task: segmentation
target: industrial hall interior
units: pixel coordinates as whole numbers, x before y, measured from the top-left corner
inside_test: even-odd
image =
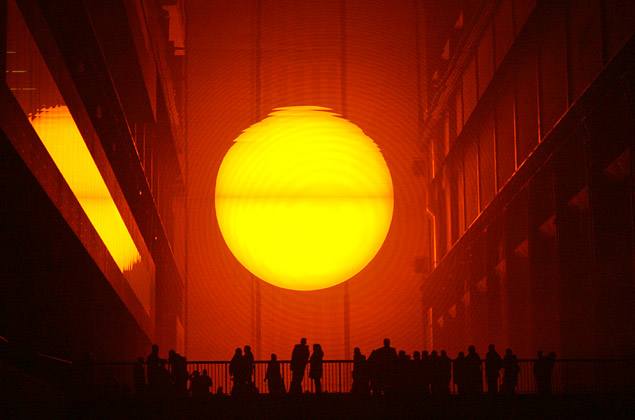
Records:
[[[229,361],[237,348],[249,345],[256,360],[287,359],[302,337],[324,349],[325,360],[352,360],[355,347],[367,354],[385,339],[408,353],[445,349],[452,358],[472,344],[484,355],[489,344],[529,360],[539,349],[567,359],[631,359],[635,357],[635,194],[634,181],[635,3],[625,0],[313,0],[82,0],[0,0],[0,346],[66,361],[134,362],[158,344],[162,358],[171,349],[193,361]],[[26,364],[2,349],[1,371],[20,370]]]

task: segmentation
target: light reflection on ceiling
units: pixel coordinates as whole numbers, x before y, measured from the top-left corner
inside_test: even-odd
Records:
[[[135,264],[141,260],[139,252],[91,155],[77,127],[67,106],[56,106],[43,109],[29,118],[32,125],[75,196],[116,263],[122,273],[131,270]]]

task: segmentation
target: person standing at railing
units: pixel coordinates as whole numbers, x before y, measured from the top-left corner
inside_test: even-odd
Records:
[[[541,351],[538,351],[537,355],[537,359],[534,365],[534,374],[537,386],[537,390],[538,394],[546,395],[552,393],[551,384],[551,380],[555,359],[555,352],[550,352],[548,356],[543,356]]]
[[[416,350],[413,353],[412,359],[409,363],[409,369],[408,376],[410,391],[409,389],[410,394],[415,395],[421,394],[423,386],[423,378],[421,370],[421,353]]]
[[[468,354],[466,357],[466,391],[470,394],[476,395],[483,393],[483,378],[481,360],[473,345],[470,345],[468,349]]]
[[[431,381],[430,356],[427,350],[423,350],[421,354],[421,375],[423,387],[423,391],[424,395],[430,395]]]
[[[160,369],[159,346],[155,344],[152,347],[151,353],[147,356],[146,360],[147,366],[147,384],[149,392],[155,392],[158,386],[159,379],[160,375]]]
[[[230,362],[229,367],[229,373],[231,378],[233,382],[233,386],[231,391],[231,395],[239,394],[242,390],[241,375],[241,366],[243,358],[242,349],[236,347],[235,353]]]
[[[463,351],[460,351],[457,357],[453,362],[453,381],[456,386],[458,394],[462,395],[466,394],[467,378],[467,372],[466,362],[467,360]]]
[[[430,389],[432,395],[437,396],[442,395],[443,381],[442,374],[441,361],[437,351],[432,349],[428,361],[428,365],[431,384]]]
[[[211,379],[208,375],[206,370],[204,369],[200,375],[198,371],[194,371],[190,377],[190,386],[189,390],[193,398],[203,398],[210,394],[210,390],[213,384]]]
[[[290,368],[292,371],[292,380],[289,391],[290,394],[302,393],[302,382],[305,372],[307,362],[308,364],[309,354],[309,350],[306,344],[306,338],[302,338],[300,344],[295,344],[292,354]]]
[[[515,394],[515,389],[517,385],[520,369],[518,361],[517,356],[513,354],[511,349],[506,349],[506,353],[503,359],[503,370],[504,368],[503,382],[501,392],[507,394]]]
[[[406,354],[405,350],[399,350],[398,353],[397,359],[395,363],[394,376],[394,391],[402,395],[408,392],[409,385],[408,376],[410,364],[410,356]]]
[[[278,395],[286,393],[284,384],[280,369],[280,362],[278,362],[276,354],[271,354],[271,359],[268,363],[264,381],[268,383],[269,393]]]
[[[369,394],[369,381],[370,381],[368,368],[366,359],[365,355],[362,354],[360,349],[357,346],[354,350],[353,367],[352,375],[353,377],[353,382],[352,386],[351,393],[356,394]]]
[[[199,370],[195,370],[189,375],[188,379],[190,383],[189,388],[188,390],[190,395],[195,396],[198,392],[198,382],[200,375]]]
[[[323,375],[323,360],[324,354],[322,350],[321,345],[317,343],[313,345],[313,352],[311,356],[309,361],[310,365],[309,377],[313,380],[316,394],[321,394],[322,392],[321,379]]]
[[[391,390],[394,390],[394,380],[396,364],[398,356],[395,348],[390,346],[390,339],[385,338],[383,347],[373,350],[368,359],[371,375],[371,388],[374,396],[381,394],[387,395]]]
[[[499,354],[495,350],[495,346],[491,343],[488,348],[488,352],[486,356],[485,368],[487,380],[488,392],[490,395],[498,393],[498,382],[499,372],[502,367],[502,360]]]
[[[441,354],[439,358],[440,376],[440,382],[441,380],[440,389],[442,394],[447,396],[450,392],[450,387],[452,364],[451,359],[447,355],[446,350],[441,350]]]
[[[245,385],[245,389],[249,391],[255,390],[255,386],[252,379],[254,368],[254,356],[249,345],[244,346],[243,362],[241,366],[243,370],[242,375],[242,379]]]
[[[187,392],[187,383],[189,375],[187,369],[187,359],[183,356],[173,350],[170,350],[169,353],[168,361],[171,367],[172,376],[176,392],[184,396]]]
[[[167,397],[173,395],[175,390],[172,373],[167,369],[168,360],[164,359],[159,359],[159,367],[157,372],[156,385],[154,392],[155,395],[161,397]]]
[[[211,393],[211,389],[213,385],[213,382],[206,369],[203,369],[203,370],[200,376],[201,383],[201,387],[203,391],[206,395]]]

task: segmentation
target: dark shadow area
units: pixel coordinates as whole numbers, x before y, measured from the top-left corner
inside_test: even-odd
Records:
[[[71,400],[61,405],[42,404],[16,407],[4,405],[0,412],[2,418],[53,418],[94,419],[253,419],[426,419],[430,418],[461,419],[474,419],[489,418],[512,419],[575,418],[585,419],[602,418],[629,418],[634,409],[631,395],[563,395],[544,397],[533,395],[499,396],[493,399],[487,395],[467,397],[452,395],[442,401],[431,397],[417,398],[402,396],[376,396],[360,397],[348,394],[322,394],[297,395],[261,395],[246,397],[236,397],[213,394],[204,399],[182,398],[136,398],[131,396],[114,398],[98,398],[87,400]]]

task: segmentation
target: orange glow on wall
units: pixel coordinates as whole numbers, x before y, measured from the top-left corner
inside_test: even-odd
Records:
[[[236,140],[223,159],[217,177],[215,199],[218,224],[227,245],[242,265],[259,278],[279,287],[296,290],[316,290],[336,285],[355,275],[371,261],[381,247],[390,227],[393,211],[393,187],[389,170],[377,145],[357,126],[326,108],[305,106],[275,109],[268,117],[246,129]]]
[[[63,105],[44,109],[30,117],[30,121],[35,130],[97,232],[103,241],[122,273],[131,270],[135,264],[141,261],[141,257],[137,248],[89,151],[67,107]]]

